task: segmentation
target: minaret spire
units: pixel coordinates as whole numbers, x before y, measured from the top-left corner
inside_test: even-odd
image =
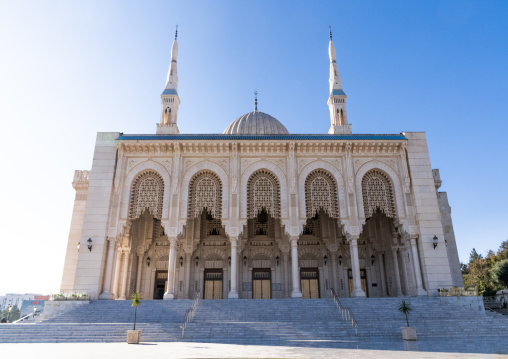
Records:
[[[177,91],[178,87],[177,62],[178,50],[177,35],[178,37],[178,25],[176,25],[175,38],[171,48],[171,60],[167,76],[165,89],[161,95],[162,111],[160,123],[157,126],[157,134],[178,134],[179,132],[177,125],[177,113],[180,101]]]
[[[257,106],[258,102],[257,101],[257,96],[258,92],[256,91],[254,92],[255,96],[255,112],[256,112],[258,111]]]
[[[330,95],[328,101],[328,105],[330,110],[331,120],[331,126],[329,132],[331,134],[351,134],[351,125],[347,122],[346,101],[347,97],[342,88],[340,75],[339,74],[336,61],[336,52],[332,37],[331,25],[330,27],[329,57],[330,59],[330,76],[329,80],[330,90]]]

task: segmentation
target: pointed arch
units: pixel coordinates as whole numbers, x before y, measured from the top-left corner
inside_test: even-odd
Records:
[[[270,216],[274,218],[280,218],[280,184],[278,179],[271,171],[264,169],[260,169],[251,175],[247,183],[247,196],[248,200],[247,217],[248,219],[254,218],[261,212],[263,208],[267,211]]]
[[[305,194],[306,214],[307,218],[313,217],[322,209],[332,218],[339,218],[338,200],[337,189],[337,184],[332,174],[325,170],[321,169],[315,169],[307,177],[305,181]]]
[[[204,209],[211,214],[213,218],[221,218],[222,206],[222,183],[220,177],[214,172],[209,170],[205,170],[195,174],[189,183],[189,194],[188,217],[191,218],[199,217]]]
[[[395,218],[396,216],[394,193],[392,184],[388,176],[382,171],[378,169],[371,169],[362,177],[362,192],[365,218],[369,218],[378,210],[385,214],[388,218]]]
[[[129,210],[129,219],[134,219],[139,217],[147,208],[153,216],[158,219],[162,219],[162,215],[164,192],[164,181],[161,175],[157,172],[153,170],[146,170],[137,176],[132,183],[131,190]]]

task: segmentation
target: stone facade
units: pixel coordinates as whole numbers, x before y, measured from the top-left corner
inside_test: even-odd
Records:
[[[161,96],[162,116],[155,135],[127,135],[115,132],[98,134],[91,171],[76,171],[73,186],[77,191],[61,287],[62,291],[87,291],[93,299],[126,299],[134,291],[142,292],[145,299],[169,299],[192,298],[198,290],[204,298],[259,298],[328,297],[332,287],[342,297],[436,295],[439,288],[463,285],[446,193],[437,192],[439,172],[431,167],[425,134],[412,132],[390,135],[354,135],[347,121],[346,98],[338,74],[333,43],[330,37],[330,135],[291,135],[279,121],[257,111],[242,116],[221,135],[179,135],[176,118],[179,103],[176,68],[177,47],[175,38],[166,88]]]

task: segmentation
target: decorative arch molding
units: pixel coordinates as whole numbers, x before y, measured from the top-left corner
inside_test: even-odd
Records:
[[[305,193],[306,215],[307,219],[313,217],[321,210],[328,214],[329,217],[334,218],[339,218],[338,200],[337,185],[334,176],[328,171],[321,169],[316,169],[308,175],[305,181]]]
[[[247,183],[247,217],[250,219],[254,218],[264,209],[274,218],[280,218],[280,190],[281,186],[277,177],[270,171],[264,169],[260,169],[252,174]]]
[[[204,170],[199,172],[193,177],[189,183],[189,193],[188,218],[195,218],[201,215],[204,208],[209,213],[210,213],[214,219],[220,220],[222,207],[221,208],[222,196],[222,183],[219,177],[213,172],[208,170]]]
[[[307,246],[299,246],[298,251],[298,256],[300,260],[317,260],[319,257],[320,249],[316,248],[311,248]]]
[[[168,269],[169,261],[169,255],[167,254],[162,254],[164,255],[159,255],[155,263],[155,267],[159,270]]]
[[[167,169],[159,163],[152,160],[146,160],[136,165],[128,171],[125,175],[122,186],[120,212],[120,218],[125,219],[129,219],[129,213],[131,190],[135,179],[145,171],[155,171],[162,179],[164,184],[163,189],[165,195],[163,197],[161,218],[166,218],[170,215],[168,214],[169,204],[169,196],[166,195],[170,190],[171,177]]]
[[[377,160],[373,160],[362,165],[357,172],[355,179],[359,217],[364,223],[365,217],[365,210],[363,200],[364,197],[362,187],[362,181],[366,173],[372,170],[377,170],[385,174],[387,179],[389,180],[392,186],[394,198],[394,203],[395,207],[394,212],[394,219],[399,222],[405,222],[406,213],[402,196],[402,190],[400,178],[394,170],[390,166],[383,162]]]
[[[225,250],[218,249],[214,248],[214,249],[207,250],[204,256],[204,261],[224,261],[225,259],[225,254],[226,254]]]
[[[251,253],[250,253],[252,261],[253,260],[271,260],[273,256],[273,254],[271,250],[264,248],[257,248],[255,249],[251,249]]]
[[[247,207],[248,203],[247,196],[248,196],[247,191],[250,177],[257,171],[264,170],[272,173],[277,179],[279,183],[280,199],[280,218],[288,218],[288,210],[287,206],[288,202],[287,185],[287,180],[285,175],[279,167],[273,163],[265,160],[257,161],[246,168],[242,175],[241,180],[240,210],[241,210],[240,215],[243,220],[247,219],[248,213]]]
[[[343,217],[347,217],[347,213],[345,198],[345,190],[344,179],[341,172],[338,171],[336,167],[329,163],[321,160],[316,160],[305,165],[299,175],[298,181],[299,193],[301,194],[305,193],[305,182],[310,173],[317,170],[325,170],[334,178],[337,186],[338,204],[339,215]],[[306,222],[306,200],[305,196],[299,195],[299,207],[302,226],[301,230],[303,230],[303,226]]]
[[[217,164],[207,160],[195,164],[186,171],[181,182],[180,195],[180,204],[179,217],[181,218],[179,232],[181,232],[185,223],[186,223],[188,213],[187,212],[188,207],[190,183],[192,178],[201,171],[205,171],[207,170],[216,174],[222,183],[222,201],[221,216],[226,219],[229,215],[228,205],[229,177],[222,167]]]

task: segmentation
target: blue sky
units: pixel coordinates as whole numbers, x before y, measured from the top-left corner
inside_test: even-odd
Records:
[[[4,253],[0,266],[0,292],[47,292],[59,289],[74,196],[71,184],[74,169],[90,169],[96,132],[154,133],[160,114],[160,96],[166,76],[175,26],[179,24],[179,56],[178,61],[180,106],[178,123],[181,133],[221,133],[235,118],[253,109],[253,90],[259,91],[259,109],[279,119],[291,133],[326,133],[330,125],[327,105],[329,65],[328,52],[328,25],[332,26],[342,84],[348,96],[348,117],[354,133],[399,133],[405,131],[426,131],[433,168],[440,168],[443,184],[441,190],[448,192],[461,262],[467,260],[472,247],[484,254],[508,238],[506,204],[507,153],[508,51],[508,1],[453,1],[180,1],[80,1],[4,1],[0,3],[0,117],[4,135],[0,145],[2,152],[0,239]]]

